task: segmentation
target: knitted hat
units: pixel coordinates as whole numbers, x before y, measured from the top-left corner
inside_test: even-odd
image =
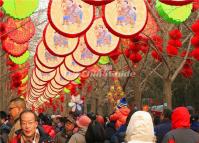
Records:
[[[82,128],[87,128],[89,125],[91,121],[91,120],[88,116],[84,115],[80,116],[80,117],[76,122],[77,125]]]
[[[118,104],[117,103],[117,108],[120,108],[128,105],[126,99],[127,98],[123,98],[121,99],[120,100]]]

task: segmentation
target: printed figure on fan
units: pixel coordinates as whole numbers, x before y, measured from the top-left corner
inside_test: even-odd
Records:
[[[84,42],[80,42],[80,46],[79,47],[81,50],[81,60],[90,59],[94,58],[93,57],[93,53],[89,50],[88,49],[85,43]]]
[[[129,24],[133,26],[135,24],[136,20],[136,9],[132,1],[133,0],[117,0],[117,14],[118,12],[117,21],[117,25],[125,26],[123,25],[129,25]]]
[[[65,37],[61,35],[56,32],[54,34],[54,44],[56,49],[61,48],[68,48],[68,39]]]
[[[83,15],[82,6],[75,2],[77,1],[73,0],[63,0],[62,2],[63,16],[64,14],[63,19],[63,25],[76,24],[80,24],[82,23]]]
[[[105,26],[101,25],[97,25],[95,28],[97,40],[97,47],[108,46],[106,45],[110,46],[111,45],[112,37],[111,35]]]
[[[47,62],[50,61],[54,61],[55,60],[56,62],[57,58],[56,56],[52,56],[45,48],[45,58]]]

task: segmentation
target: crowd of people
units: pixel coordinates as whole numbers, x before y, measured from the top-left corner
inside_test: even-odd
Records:
[[[65,117],[58,115],[52,115],[41,113],[38,115],[33,111],[26,109],[25,101],[21,98],[16,98],[11,100],[8,108],[9,114],[3,111],[0,111],[0,143],[199,143],[199,124],[198,115],[195,115],[193,110],[186,107],[177,107],[172,111],[168,109],[163,110],[159,118],[155,117],[150,111],[144,111],[132,109],[129,109],[126,99],[124,97],[119,101],[115,110],[109,117],[104,117],[91,112],[87,113],[78,114],[71,112]]]

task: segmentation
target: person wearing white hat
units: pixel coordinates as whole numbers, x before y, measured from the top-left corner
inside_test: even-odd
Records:
[[[127,127],[126,135],[125,140],[129,143],[155,143],[156,139],[154,133],[154,129],[152,120],[151,116],[148,112],[142,111],[138,111],[133,114]]]

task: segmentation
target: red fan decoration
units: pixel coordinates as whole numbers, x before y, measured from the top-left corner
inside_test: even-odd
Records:
[[[104,5],[109,3],[115,0],[82,0],[85,2],[92,5],[97,6]]]
[[[30,18],[28,18],[21,20],[15,20],[11,18],[8,18],[5,28],[6,29],[6,33],[8,33],[9,38],[10,38],[15,42],[21,44],[28,42],[32,36],[33,36],[35,32],[35,28],[33,23],[32,22]]]
[[[13,41],[9,38],[7,37],[6,39],[2,40],[2,48],[9,54],[16,57],[20,56],[25,53],[28,49],[28,45],[29,45],[28,43],[20,44],[18,44]]]

